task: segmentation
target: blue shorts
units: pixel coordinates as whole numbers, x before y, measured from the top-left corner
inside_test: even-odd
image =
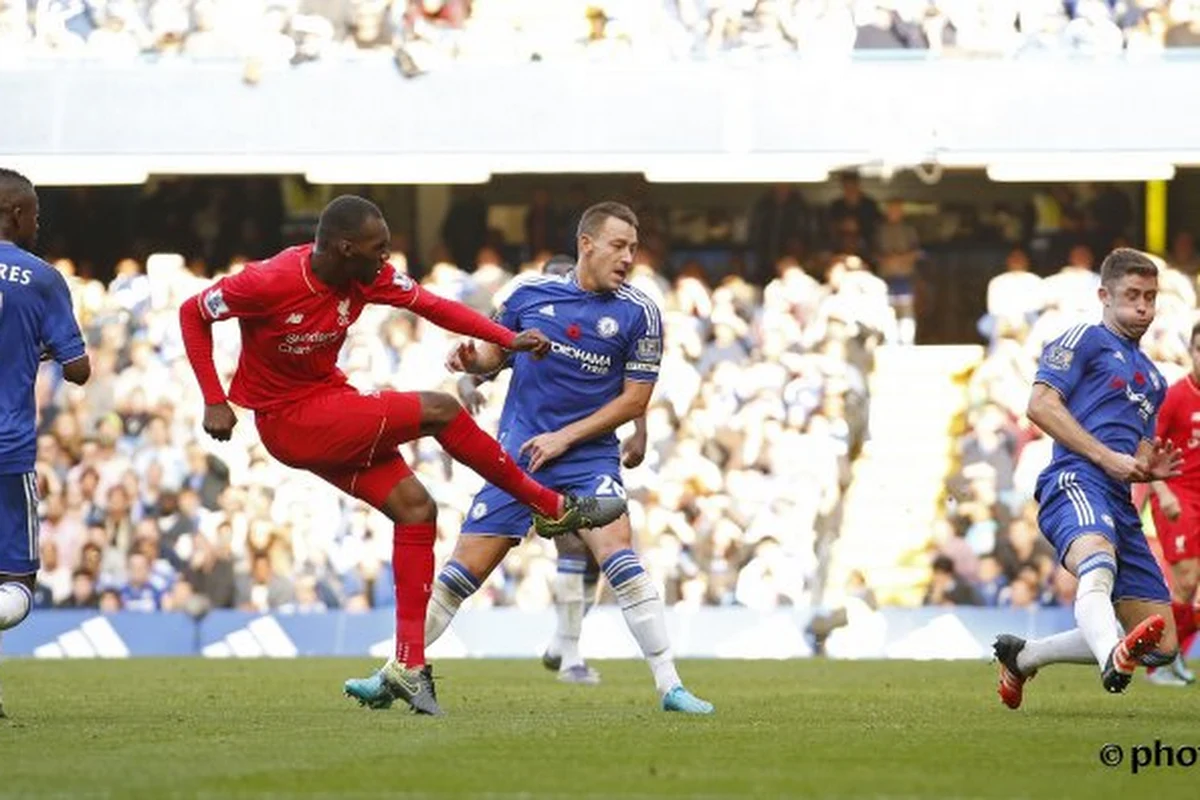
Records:
[[[600,459],[591,458],[583,461],[554,461],[531,476],[541,484],[556,491],[584,496],[626,496],[621,477],[619,457]],[[488,483],[475,497],[461,531],[465,535],[482,535],[524,538],[532,523],[532,511],[509,494]]]
[[[38,536],[40,523],[38,517],[38,498],[35,473],[0,474],[0,573],[15,575],[35,574],[40,569]]]
[[[1147,542],[1140,518],[1130,499],[1099,486],[1069,469],[1048,477],[1039,500],[1038,524],[1043,534],[1056,549],[1060,563],[1064,560],[1073,541],[1083,534],[1101,534],[1114,545],[1118,570],[1115,579],[1113,600],[1126,599],[1170,603],[1171,596],[1160,568]]]

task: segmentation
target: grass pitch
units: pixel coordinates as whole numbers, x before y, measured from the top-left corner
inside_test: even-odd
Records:
[[[368,712],[340,694],[341,682],[377,666],[364,660],[216,661],[195,659],[88,662],[7,661],[0,668],[9,720],[0,721],[0,797],[65,796],[113,797],[551,797],[1065,797],[1198,796],[1200,766],[1149,766],[1132,775],[1134,745],[1200,746],[1200,688],[1173,689],[1150,686],[1140,676],[1125,696],[1106,696],[1093,669],[1072,666],[1047,669],[1029,685],[1025,707],[1016,713],[1000,706],[994,691],[994,671],[985,663],[837,662],[681,662],[681,671],[689,687],[718,706],[712,718],[690,718],[659,712],[647,669],[639,662],[596,662],[605,682],[599,687],[561,686],[535,662],[447,661],[435,665],[445,719],[416,718],[399,710]],[[1106,742],[1123,747],[1122,764],[1106,768],[1097,754]]]

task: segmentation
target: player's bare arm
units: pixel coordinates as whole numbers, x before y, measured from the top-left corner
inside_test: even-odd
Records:
[[[540,434],[523,443],[520,453],[530,455],[529,471],[534,472],[546,463],[561,455],[576,444],[612,432],[627,422],[644,416],[654,388],[654,383],[626,379],[621,394],[588,416],[556,431]]]
[[[1118,453],[1109,449],[1083,428],[1070,412],[1058,391],[1046,384],[1036,383],[1033,388],[1026,412],[1029,419],[1058,443],[1093,462],[1112,478],[1125,482],[1139,482],[1149,479],[1146,471],[1134,455]]]
[[[62,375],[65,380],[76,385],[83,385],[89,380],[91,373],[91,368],[89,356],[85,354],[62,365]]]
[[[1157,480],[1151,482],[1150,486],[1164,515],[1171,521],[1177,521],[1182,513],[1182,508],[1178,498],[1165,481]]]
[[[645,416],[640,416],[634,420],[635,429],[633,434],[622,443],[622,462],[623,466],[630,469],[635,468],[641,464],[645,457],[647,446],[647,432]]]

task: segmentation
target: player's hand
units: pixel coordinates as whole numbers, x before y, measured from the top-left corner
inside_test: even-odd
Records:
[[[213,438],[219,441],[229,441],[233,430],[237,423],[237,417],[227,402],[211,405],[206,405],[202,425],[204,431]]]
[[[566,452],[570,445],[566,437],[560,432],[550,432],[537,435],[525,442],[520,449],[519,454],[523,456],[528,452],[530,460],[528,471],[532,473],[537,471],[543,465]]]
[[[1115,480],[1127,483],[1143,482],[1149,479],[1146,465],[1131,455],[1111,452],[1105,463],[1101,465],[1107,475]]]
[[[477,415],[487,401],[484,395],[479,389],[473,376],[463,375],[457,382],[457,389],[462,405],[473,415]]]
[[[470,372],[472,367],[478,362],[478,350],[474,341],[469,339],[456,343],[447,355],[445,363],[447,370],[453,373],[458,372]]]
[[[1144,466],[1148,480],[1164,480],[1182,475],[1183,453],[1169,440],[1155,439],[1149,457]]]
[[[646,435],[635,433],[623,442],[621,450],[623,466],[630,469],[635,468],[641,464],[644,460],[646,452],[647,442]]]
[[[529,352],[534,358],[539,359],[545,356],[550,350],[551,342],[542,332],[536,329],[529,329],[518,333],[510,349],[523,352]]]

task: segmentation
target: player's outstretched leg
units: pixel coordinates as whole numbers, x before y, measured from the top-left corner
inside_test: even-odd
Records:
[[[1051,664],[1062,663],[1095,664],[1095,659],[1080,629],[1073,630],[1039,639],[1028,640],[1008,634],[999,635],[992,646],[999,673],[997,692],[1005,706],[1014,709],[1019,708],[1023,700],[1023,691],[1025,683],[1033,678],[1041,667]]]
[[[621,496],[598,497],[582,497],[561,494],[545,487],[526,474],[495,440],[479,427],[469,413],[450,395],[442,393],[421,393],[422,431],[431,430],[448,455],[472,469],[493,485],[506,492],[534,511],[534,525],[539,535],[549,538],[577,530],[603,527],[625,514],[626,502]]]
[[[631,634],[638,643],[652,671],[663,710],[693,714],[711,714],[715,710],[712,704],[694,696],[683,686],[676,669],[666,629],[664,604],[634,550],[627,547],[614,551],[602,560],[601,567],[616,595]]]

